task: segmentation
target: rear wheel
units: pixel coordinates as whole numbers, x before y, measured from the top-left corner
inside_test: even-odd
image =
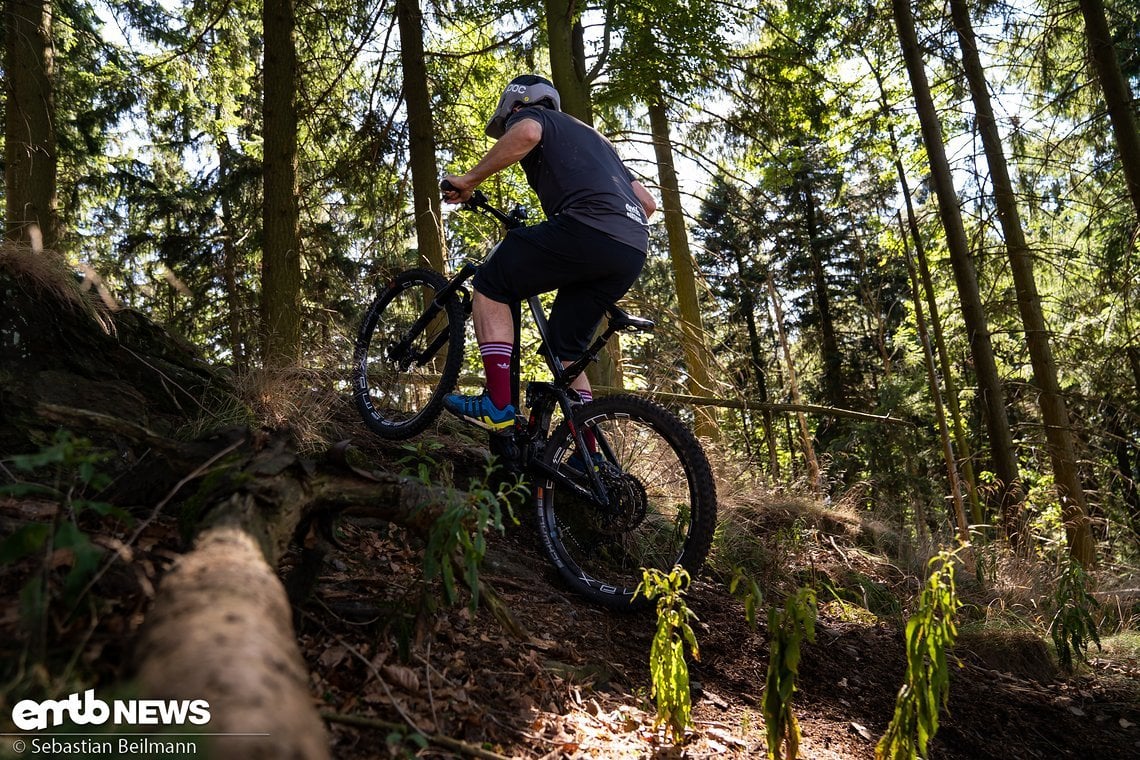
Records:
[[[434,421],[440,412],[444,397],[456,384],[462,363],[464,315],[460,301],[454,297],[441,306],[432,306],[435,295],[447,282],[441,274],[427,269],[412,269],[397,275],[380,292],[367,311],[356,341],[353,366],[353,393],[357,408],[369,430],[386,439],[405,439],[419,433]],[[425,321],[420,318],[432,307],[437,312]]]
[[[597,464],[610,504],[604,508],[547,479],[538,500],[538,520],[544,548],[562,576],[576,591],[610,608],[628,610],[649,604],[640,594],[635,602],[632,594],[642,579],[642,567],[667,571],[679,564],[695,576],[708,554],[716,524],[716,491],[710,465],[696,437],[676,416],[654,402],[631,396],[612,396],[583,405],[575,415],[576,425],[594,428],[604,460]],[[570,427],[563,421],[553,433],[546,450],[545,462],[584,484],[587,478],[573,460],[581,461]]]

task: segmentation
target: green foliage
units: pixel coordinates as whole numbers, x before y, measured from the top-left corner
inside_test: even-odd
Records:
[[[479,572],[486,550],[486,535],[489,530],[504,531],[504,505],[507,519],[515,520],[510,506],[513,499],[525,494],[526,486],[519,480],[494,488],[490,487],[495,466],[489,462],[482,478],[473,480],[465,492],[450,487],[446,489],[446,504],[441,515],[434,522],[430,531],[423,559],[423,574],[425,582],[441,581],[444,598],[448,604],[453,604],[458,597],[457,567],[470,594],[470,609],[475,610],[478,605],[480,590]],[[427,485],[433,485],[427,474],[433,469],[421,461],[418,467],[419,479]]]
[[[58,503],[52,523],[29,523],[19,528],[0,543],[0,566],[11,565],[25,558],[39,554],[43,560],[38,570],[20,591],[22,616],[30,631],[42,633],[52,601],[59,600],[71,608],[75,605],[86,585],[96,571],[103,552],[80,526],[78,520],[86,511],[130,522],[130,516],[116,506],[87,497],[109,485],[110,477],[98,469],[109,457],[108,453],[95,449],[89,440],[74,437],[68,430],[58,430],[50,444],[36,453],[13,456],[5,461],[12,469],[33,478],[0,485],[0,495],[48,499]],[[59,588],[51,584],[52,555],[59,551],[69,552],[71,562]]]
[[[745,618],[750,627],[754,630],[756,629],[756,611],[763,601],[763,595],[756,581],[747,575],[742,568],[737,567],[729,585],[729,592],[740,598],[744,606]]]
[[[765,721],[768,748],[767,757],[774,760],[781,760],[785,757],[792,760],[798,756],[801,735],[798,722],[792,708],[792,702],[798,676],[803,641],[814,642],[817,613],[817,602],[814,590],[803,586],[786,600],[783,610],[773,606],[769,611],[768,623],[770,640],[770,654],[762,710]]]
[[[947,654],[958,635],[954,617],[961,605],[955,586],[955,553],[944,550],[930,560],[928,566],[931,571],[920,597],[917,611],[908,621],[905,631],[907,666],[905,681],[898,694],[895,712],[886,732],[876,747],[876,760],[903,760],[926,755],[928,744],[938,730],[940,709],[947,705],[949,690],[949,672]]]
[[[650,600],[657,599],[657,628],[650,650],[651,697],[656,700],[657,712],[654,728],[664,725],[666,733],[675,741],[683,737],[685,729],[692,726],[690,688],[688,670],[684,649],[686,642],[694,658],[699,660],[699,648],[689,621],[697,618],[684,602],[684,594],[690,582],[690,576],[684,568],[676,566],[668,574],[656,569],[643,569],[643,580],[635,591],[634,599],[639,594]]]
[[[1070,557],[1056,581],[1056,589],[1053,600],[1056,612],[1049,626],[1049,631],[1056,648],[1059,662],[1065,670],[1072,670],[1074,652],[1081,661],[1087,662],[1087,652],[1090,642],[1095,643],[1099,649],[1101,644],[1093,614],[1101,605],[1088,591],[1089,577],[1080,564]]]

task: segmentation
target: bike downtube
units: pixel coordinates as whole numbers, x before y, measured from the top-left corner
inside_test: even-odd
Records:
[[[586,499],[603,507],[608,506],[608,499],[601,503],[598,498],[598,493],[575,482],[562,473],[557,467],[537,459],[532,462],[532,467],[538,470],[553,480],[561,487],[567,488],[575,493],[578,497]]]

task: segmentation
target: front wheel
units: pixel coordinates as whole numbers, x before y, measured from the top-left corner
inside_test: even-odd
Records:
[[[628,610],[648,605],[643,596],[632,599],[645,567],[667,572],[679,564],[695,576],[709,552],[716,524],[716,491],[710,465],[696,437],[676,416],[656,403],[636,397],[622,395],[598,399],[579,408],[574,417],[579,428],[594,430],[600,455],[594,461],[607,492],[608,506],[601,507],[549,479],[537,493],[538,520],[544,549],[564,580],[586,597],[613,609]],[[572,430],[564,420],[552,435],[545,453],[546,463],[579,482],[586,483]]]
[[[406,439],[420,432],[433,422],[441,410],[444,396],[456,385],[463,357],[464,313],[459,299],[451,298],[441,305],[435,303],[435,296],[446,284],[445,277],[431,270],[413,269],[398,274],[382,289],[366,313],[355,345],[352,380],[354,400],[364,422],[371,431],[386,439]]]

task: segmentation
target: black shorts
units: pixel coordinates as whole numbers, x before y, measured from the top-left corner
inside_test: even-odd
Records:
[[[555,355],[565,361],[575,360],[584,353],[605,311],[625,294],[641,272],[645,261],[644,253],[574,219],[557,216],[539,224],[511,230],[479,269],[473,281],[474,289],[496,302],[514,303],[551,290],[558,290],[549,315],[550,343]]]

